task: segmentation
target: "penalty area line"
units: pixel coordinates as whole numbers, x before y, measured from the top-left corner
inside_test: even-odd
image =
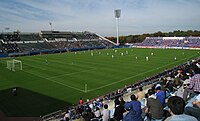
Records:
[[[78,73],[88,72],[96,69],[94,67],[93,69],[85,70],[80,71],[72,73],[63,74],[59,75],[46,78],[46,79],[50,79],[64,76],[77,74]]]
[[[48,80],[48,81],[56,83],[63,86],[68,87],[75,90],[82,92],[84,92],[85,94],[85,90],[82,90],[80,89],[66,84],[53,80],[40,76],[33,73],[31,73],[27,71],[22,70],[25,72],[38,77]]]

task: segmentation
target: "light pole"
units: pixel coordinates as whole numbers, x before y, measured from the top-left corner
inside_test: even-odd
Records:
[[[49,23],[51,30],[51,39],[53,39],[53,33],[52,26],[52,22],[49,22]]]
[[[50,21],[49,24],[52,32],[52,23]]]
[[[117,30],[117,45],[119,45],[119,20],[121,13],[121,9],[118,9],[114,10],[116,21],[116,25],[117,27],[116,26]]]

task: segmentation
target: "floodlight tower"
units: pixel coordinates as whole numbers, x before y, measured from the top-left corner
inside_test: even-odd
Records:
[[[49,24],[52,32],[52,22],[49,22]]]
[[[119,20],[121,13],[121,9],[118,9],[114,10],[116,21],[116,25],[117,27],[116,26],[117,30],[117,45],[119,45]]]

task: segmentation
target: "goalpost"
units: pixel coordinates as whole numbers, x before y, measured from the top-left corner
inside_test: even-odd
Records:
[[[14,59],[10,60],[5,61],[7,62],[7,68],[12,71],[19,70],[17,69],[22,70],[22,61]]]

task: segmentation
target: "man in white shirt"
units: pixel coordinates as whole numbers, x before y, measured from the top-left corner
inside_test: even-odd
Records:
[[[108,121],[110,118],[110,110],[108,109],[108,105],[106,103],[104,106],[104,109],[101,114],[102,116],[102,120],[104,121]]]

